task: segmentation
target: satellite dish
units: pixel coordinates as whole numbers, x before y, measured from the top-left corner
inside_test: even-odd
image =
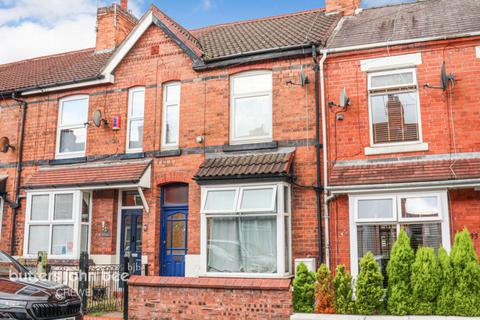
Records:
[[[443,90],[445,90],[448,88],[448,84],[449,78],[446,72],[446,66],[445,62],[442,63],[440,81],[440,85]]]
[[[0,152],[5,153],[7,153],[9,149],[14,149],[14,147],[10,145],[10,142],[8,138],[7,137],[4,137],[0,138]]]
[[[341,92],[339,102],[339,106],[343,108],[345,108],[350,105],[350,99],[347,95],[346,90],[346,88],[344,87]]]
[[[94,123],[96,127],[100,127],[103,122],[105,125],[108,124],[107,120],[105,120],[102,116],[102,114],[100,110],[96,110],[93,114],[93,123]]]

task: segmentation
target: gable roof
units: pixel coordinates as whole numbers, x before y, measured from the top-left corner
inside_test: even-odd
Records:
[[[0,65],[0,93],[16,90],[22,90],[32,88],[46,87],[46,86],[91,80],[99,77],[102,69],[111,55],[111,53],[95,53],[95,49],[82,50],[20,61],[12,63]]]
[[[328,43],[327,48],[340,48],[406,40],[445,36],[450,37],[458,35],[467,35],[471,32],[480,32],[480,0],[423,0],[417,2],[366,9],[354,16],[344,18],[340,29],[334,33]]]

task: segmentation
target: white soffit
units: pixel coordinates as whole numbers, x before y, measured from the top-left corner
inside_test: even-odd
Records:
[[[414,53],[416,54],[411,54],[392,56],[362,60],[360,62],[361,67],[361,71],[367,72],[383,70],[390,69],[395,69],[407,67],[413,67],[422,64],[422,58],[421,53]]]

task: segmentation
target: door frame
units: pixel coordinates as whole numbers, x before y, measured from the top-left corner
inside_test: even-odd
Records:
[[[119,189],[118,196],[117,222],[116,243],[115,263],[116,263],[120,264],[121,262],[122,257],[120,253],[121,249],[121,244],[122,238],[121,240],[122,230],[122,210],[131,209],[135,209],[144,210],[143,206],[122,206],[122,198],[123,192],[130,191],[134,191],[137,189]]]
[[[188,227],[189,207],[188,203],[180,205],[174,205],[164,206],[164,187],[166,187],[178,184],[183,184],[187,186],[190,195],[190,191],[189,184],[185,183],[172,183],[161,186],[160,209],[159,219],[160,221],[160,236],[158,240],[159,242],[159,275],[162,275],[162,265],[164,256],[166,249],[162,243],[163,241],[162,237],[167,233],[163,231],[164,226],[166,213],[177,210],[185,212],[185,223],[186,227],[185,234],[185,257],[188,253]]]
[[[120,253],[120,257],[122,258],[124,253],[122,249],[122,245],[125,234],[124,229],[125,225],[124,224],[124,216],[130,215],[131,216],[135,215],[136,216],[142,216],[142,224],[141,228],[143,233],[143,211],[139,209],[122,209],[121,216],[121,226]],[[137,230],[137,221],[135,221],[135,222],[134,228],[133,227],[133,223],[130,231]],[[143,248],[143,234],[142,235],[142,250]],[[120,263],[122,262],[121,260]]]

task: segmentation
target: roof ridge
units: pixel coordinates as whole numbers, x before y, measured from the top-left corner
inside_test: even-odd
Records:
[[[0,67],[4,67],[10,65],[41,60],[58,57],[71,54],[85,52],[91,51],[95,51],[95,48],[91,47],[93,48],[88,48],[71,51],[64,52],[51,54],[29,58],[21,60],[18,60],[1,64],[0,63]]]
[[[325,12],[325,8],[312,8],[314,9],[309,9],[290,13],[286,13],[272,16],[250,19],[235,21],[217,24],[207,26],[198,28],[191,29],[187,30],[191,32],[199,33],[203,31],[209,31],[209,29],[213,29],[226,26],[238,25],[243,24],[255,22],[271,20],[294,16],[311,13],[318,12]]]
[[[417,0],[413,1],[407,2],[402,2],[398,3],[390,4],[375,6],[366,8],[362,8],[362,11],[370,10],[374,9],[383,8],[394,7],[399,6],[416,4],[431,1],[438,1],[436,0]]]

